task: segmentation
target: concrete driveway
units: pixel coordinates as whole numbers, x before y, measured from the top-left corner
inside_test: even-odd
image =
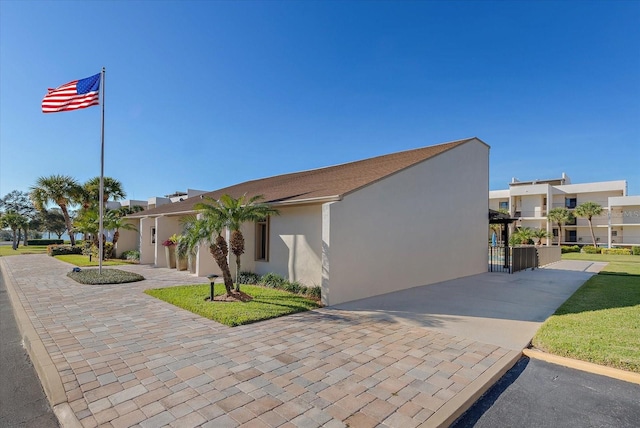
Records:
[[[596,266],[557,264],[554,268],[513,274],[485,274],[330,308],[302,313],[241,327],[228,328],[143,294],[144,289],[207,281],[185,273],[145,266],[123,266],[148,278],[140,283],[100,286],[79,285],[65,276],[72,266],[44,255],[0,257],[0,265],[22,332],[48,396],[64,425],[95,426],[315,427],[376,427],[447,426],[519,359],[521,349],[530,340],[537,325],[588,277]]]
[[[592,275],[600,271],[607,263],[575,261],[562,261],[543,268],[513,274],[499,273],[486,273],[383,295],[335,306],[336,309],[373,316],[405,323],[514,350],[521,350],[526,347],[541,324],[547,318]]]

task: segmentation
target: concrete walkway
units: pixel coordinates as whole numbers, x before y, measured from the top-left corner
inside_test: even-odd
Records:
[[[538,325],[598,267],[587,262],[561,262],[550,268],[512,274],[484,274],[326,309],[308,312],[241,327],[228,328],[143,294],[144,289],[207,281],[182,272],[139,265],[121,268],[141,273],[147,280],[138,283],[101,286],[79,285],[65,276],[72,266],[44,255],[0,257],[0,264],[20,327],[46,392],[64,426],[157,427],[161,426],[248,427],[374,427],[447,426],[517,361]]]

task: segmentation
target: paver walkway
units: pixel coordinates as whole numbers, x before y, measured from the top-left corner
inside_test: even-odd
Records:
[[[65,276],[72,266],[45,255],[1,257],[0,268],[11,283],[60,376],[67,401],[82,426],[145,427],[173,426],[242,427],[367,427],[380,426],[397,427],[436,426],[446,419],[457,396],[472,392],[521,353],[498,346],[396,320],[385,315],[324,308],[246,326],[229,328],[143,294],[144,289],[191,283],[203,283],[207,280],[173,270],[139,266],[118,267],[141,273],[147,280],[136,283],[100,286],[79,285]]]

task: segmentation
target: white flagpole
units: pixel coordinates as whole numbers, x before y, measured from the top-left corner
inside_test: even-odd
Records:
[[[103,233],[104,195],[104,126],[105,104],[105,67],[103,67],[101,73],[101,87],[100,89],[102,97],[101,106],[102,104],[101,135],[101,154],[100,177],[99,200],[99,272],[100,276],[102,273],[103,251],[104,247],[103,238]]]

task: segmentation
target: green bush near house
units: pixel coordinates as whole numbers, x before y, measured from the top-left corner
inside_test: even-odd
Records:
[[[49,245],[47,248],[47,254],[50,256],[66,255],[75,254],[82,254],[82,246],[58,245]]]
[[[630,249],[624,248],[604,248],[601,250],[601,254],[623,255],[630,255],[632,254]]]
[[[632,254],[635,255],[640,255],[640,246],[636,246],[632,247]]]
[[[573,245],[575,246],[561,246],[561,253],[579,253],[581,249],[580,248],[578,245]]]
[[[581,251],[582,253],[591,254],[601,254],[602,248],[598,247],[590,246],[584,246]]]
[[[140,251],[138,250],[129,250],[122,253],[121,257],[122,259],[130,261],[139,261],[140,257]]]

